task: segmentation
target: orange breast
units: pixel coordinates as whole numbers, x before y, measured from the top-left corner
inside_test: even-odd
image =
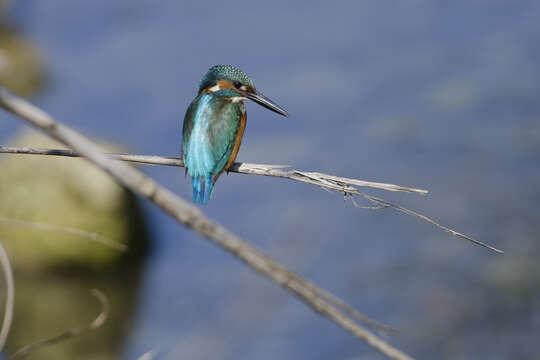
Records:
[[[245,106],[242,102],[241,104],[243,111],[235,138],[233,148],[230,156],[224,168],[227,172],[231,165],[235,162],[241,143],[244,132],[246,125],[247,115]]]

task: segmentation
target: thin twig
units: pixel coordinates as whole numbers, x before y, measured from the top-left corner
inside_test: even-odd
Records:
[[[43,223],[34,222],[17,219],[0,218],[0,223],[13,226],[26,227],[42,230],[56,232],[64,233],[69,235],[73,235],[85,238],[110,247],[119,251],[124,252],[128,249],[127,245],[110,239],[94,232],[90,232],[77,228],[59,226]]]
[[[5,307],[4,316],[0,333],[0,351],[2,350],[6,342],[11,325],[13,315],[14,301],[15,290],[14,283],[13,274],[8,255],[0,241],[0,263],[5,277],[6,291]]]
[[[91,290],[92,295],[97,298],[101,305],[102,309],[99,315],[89,324],[83,327],[72,328],[58,335],[40,340],[25,346],[20,349],[11,356],[8,360],[14,360],[21,359],[38,350],[44,347],[56,344],[87,332],[95,330],[102,326],[104,324],[108,317],[110,307],[109,302],[105,295],[96,289]]]
[[[21,98],[15,96],[4,90],[0,90],[0,107],[14,114],[41,129],[89,160],[112,176],[115,180],[150,200],[177,221],[196,231],[234,255],[254,270],[271,279],[296,296],[318,313],[325,316],[383,354],[394,359],[408,360],[412,358],[400,350],[392,346],[365,328],[361,326],[341,311],[335,303],[322,297],[315,291],[310,283],[273,260],[226,229],[204,216],[198,208],[174,194],[134,168],[124,163],[116,161],[100,151],[99,147],[86,138],[70,128],[57,122],[42,110],[38,108]]]
[[[487,244],[464,234],[458,232],[442,225],[428,217],[414,211],[380,198],[369,195],[364,193],[360,195],[379,204],[384,207],[390,207],[396,210],[404,213],[410,215],[417,217],[426,222],[430,223],[444,231],[461,238],[494,251],[498,253],[504,253],[504,251]]]
[[[355,195],[363,197],[379,205],[376,206],[362,206],[357,203],[352,196],[350,197],[355,207],[368,210],[379,210],[389,207],[427,222],[453,235],[469,241],[499,253],[505,252],[473,238],[442,225],[426,216],[402,206],[365,194],[353,185],[392,191],[397,191],[421,194],[427,194],[427,190],[412,188],[391,184],[372,182],[335,176],[316,172],[306,172],[293,169],[285,169],[289,166],[242,163],[235,163],[231,166],[230,171],[245,174],[278,177],[311,184],[318,186],[326,190],[334,190],[343,193],[345,198],[349,195]],[[171,157],[163,157],[152,155],[106,154],[116,159],[124,161],[148,164],[184,167],[182,159]],[[77,153],[71,150],[30,148],[22,147],[12,147],[0,146],[0,153],[44,155],[79,157]]]

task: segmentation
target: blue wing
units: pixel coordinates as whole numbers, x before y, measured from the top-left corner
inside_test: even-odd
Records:
[[[183,141],[182,148],[183,158],[187,173],[192,178],[193,202],[206,204],[210,198],[214,183],[222,172],[232,154],[241,119],[245,111],[241,103],[235,103],[225,98],[203,93],[192,102],[186,113],[183,126]]]

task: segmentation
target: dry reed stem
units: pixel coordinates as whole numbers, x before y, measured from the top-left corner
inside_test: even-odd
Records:
[[[287,165],[274,165],[243,163],[235,162],[228,171],[237,173],[285,178],[297,181],[306,182],[323,187],[327,187],[341,191],[342,187],[338,184],[354,185],[392,191],[415,193],[424,195],[429,192],[426,190],[377,182],[373,182],[340,177],[321,173],[311,172],[303,172],[292,169]],[[124,161],[154,165],[160,165],[184,167],[183,159],[175,157],[165,157],[154,155],[141,155],[129,154],[107,153],[112,158]],[[73,157],[80,157],[77,153],[71,150],[61,149],[52,149],[0,146],[0,153],[46,155]],[[307,177],[311,181],[306,181]]]
[[[418,218],[433,225],[446,232],[499,253],[504,253],[504,251],[447,227],[424,215],[394,203],[366,194],[358,189],[353,185],[391,191],[395,191],[422,194],[428,194],[426,190],[385,183],[373,182],[335,176],[317,172],[308,172],[291,169],[284,165],[273,165],[242,163],[234,163],[231,167],[230,172],[254,175],[278,177],[311,184],[327,190],[333,190],[343,193],[346,197],[350,195],[355,207],[370,210],[377,210],[390,207],[396,210]],[[113,154],[106,154],[115,159],[130,162],[157,165],[177,166],[184,167],[182,159],[171,157],[164,157],[153,155]],[[0,153],[44,155],[76,157],[81,156],[72,150],[0,146]],[[376,204],[376,206],[362,206],[355,202],[352,195],[361,196]]]

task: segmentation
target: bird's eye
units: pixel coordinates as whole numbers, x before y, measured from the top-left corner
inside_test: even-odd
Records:
[[[235,88],[239,89],[242,85],[239,81],[234,81],[233,84]]]

